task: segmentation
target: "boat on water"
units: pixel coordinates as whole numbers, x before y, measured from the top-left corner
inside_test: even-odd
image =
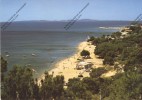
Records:
[[[36,54],[32,53],[32,56],[36,56]]]
[[[7,54],[6,57],[7,57],[11,56]]]

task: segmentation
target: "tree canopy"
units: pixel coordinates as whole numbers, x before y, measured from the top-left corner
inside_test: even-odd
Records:
[[[82,56],[90,56],[90,52],[86,50],[84,50],[79,54]]]

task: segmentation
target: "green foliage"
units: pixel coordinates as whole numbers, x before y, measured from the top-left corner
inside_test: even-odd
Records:
[[[45,72],[45,78],[46,79],[42,80],[41,84],[40,93],[41,99],[45,100],[48,99],[49,99],[49,100],[54,98],[56,100],[57,98],[57,100],[61,98],[62,94],[64,91],[63,87],[64,85],[64,77],[63,76],[59,76],[53,77],[53,76],[48,74],[48,72]]]
[[[142,77],[141,79],[142,71],[142,30],[139,28],[141,27],[130,27],[131,31],[132,30],[131,34],[127,37],[122,39],[120,37],[120,32],[118,32],[114,33],[110,36],[116,39],[112,40],[108,41],[110,42],[99,42],[96,46],[96,48],[94,52],[95,54],[99,55],[99,57],[104,59],[103,64],[106,64],[113,65],[116,60],[118,62],[123,65],[125,66],[120,66],[124,69],[124,73],[122,74],[116,74],[110,81],[104,82],[102,82],[106,84],[100,84],[100,88],[102,91],[102,96],[104,100],[141,100],[142,98],[142,91],[141,93],[142,87]],[[95,73],[97,73],[94,70],[93,74],[91,71],[90,76],[93,78],[97,78]],[[105,90],[102,89],[107,89],[107,93]],[[102,74],[98,75],[99,76]]]
[[[108,42],[110,40],[107,38],[105,38],[104,34],[101,38],[97,38],[93,36],[90,37],[87,41],[87,42],[91,42],[93,44],[91,45],[96,45],[103,42]]]
[[[32,72],[32,70],[28,68],[24,68],[16,66],[14,66],[12,70],[8,72],[8,74],[5,78],[4,83],[3,94],[4,94],[6,95],[2,96],[3,98],[8,100],[10,99],[14,100],[15,99],[22,99],[24,98],[28,100],[32,95],[31,93],[32,89],[31,87],[33,83]]]
[[[105,68],[101,67],[93,69],[92,70],[90,73],[90,77],[94,78],[98,78],[99,77],[107,71]]]
[[[138,64],[142,64],[142,47],[137,49],[132,52],[131,53],[129,57],[132,59],[128,59],[128,64],[131,65]]]
[[[132,30],[131,34],[132,32],[135,33],[139,33],[141,29],[141,27],[139,26],[130,26],[130,30]]]
[[[138,61],[134,61],[133,59],[138,60],[136,59],[141,59],[139,58],[135,58],[134,56],[137,54],[133,54],[133,57],[131,56],[129,55],[132,55],[132,52],[134,52],[139,49],[142,45],[142,33],[138,32],[140,33],[130,35],[129,37],[123,38],[124,39],[119,38],[120,34],[120,32],[117,32],[112,34],[113,37],[117,37],[117,39],[113,40],[108,41],[110,42],[102,42],[98,43],[94,52],[97,55],[99,55],[99,57],[104,59],[103,64],[106,64],[113,65],[115,61],[118,61],[118,59],[121,60],[121,63],[128,65],[127,63],[131,64],[129,63],[131,62],[132,64],[132,60],[133,62],[133,64],[137,62]]]
[[[70,79],[68,83],[68,91],[72,91],[76,97],[81,98],[83,98],[83,96],[86,90],[86,88],[85,84],[82,83],[79,79],[75,78],[71,79]]]
[[[87,42],[92,41],[96,40],[95,39],[94,35],[93,37],[92,35],[87,41]]]
[[[3,73],[7,71],[7,62],[2,56],[1,58],[1,72]]]
[[[7,62],[2,56],[1,58],[1,80],[3,83],[4,77],[4,75],[7,70]]]
[[[122,34],[121,32],[116,32],[112,33],[111,37],[116,38],[114,39],[119,39]]]
[[[36,78],[36,83],[33,83],[32,86],[32,95],[33,93],[32,98],[34,98],[35,100],[39,100],[40,98],[40,94],[39,90],[40,88],[37,83],[37,79]]]
[[[111,90],[109,97],[110,99],[108,100],[140,100],[142,92],[142,82],[141,84],[142,80],[142,75],[137,73],[134,73],[130,72],[132,73],[128,74],[127,73],[122,75],[120,78],[115,80],[112,84],[111,86],[110,84],[110,92]]]
[[[79,54],[82,56],[90,56],[90,52],[86,50],[84,50]]]
[[[86,89],[90,91],[94,94],[98,94],[99,92],[99,84],[97,84],[97,79],[89,77],[85,77],[87,78],[83,78],[82,82],[85,84],[86,84]]]
[[[142,48],[139,48],[134,50],[129,54],[130,55],[126,57],[128,58],[126,63],[124,67],[124,69],[126,72],[129,71],[136,71],[140,73],[142,73]]]
[[[96,54],[100,56],[100,58],[105,58],[106,55],[111,57],[115,57],[117,52],[116,53],[117,49],[118,48],[114,45],[116,44],[111,43],[103,42],[105,43],[102,43],[96,46],[96,48],[94,52]]]
[[[114,58],[113,58],[109,56],[105,56],[103,63],[104,65],[108,64],[109,65],[113,65],[114,63]]]

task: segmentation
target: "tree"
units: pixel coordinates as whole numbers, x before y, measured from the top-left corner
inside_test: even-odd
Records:
[[[92,71],[90,73],[90,77],[94,78],[98,78],[99,77],[108,70],[104,69],[106,68],[101,67],[99,68],[92,69]]]
[[[95,37],[93,36],[91,36],[87,41],[87,42],[92,41],[94,41]]]
[[[38,85],[37,78],[34,83],[33,81],[32,87],[32,91],[33,89],[32,94],[33,94],[32,97],[33,98],[36,100],[40,100],[40,94],[39,89],[40,89]]]
[[[105,43],[101,43],[97,45],[95,51],[94,52],[95,54],[100,56],[100,58],[104,58],[107,54],[108,53],[110,53],[110,51],[114,53],[113,56],[115,56],[116,48],[115,44],[111,43],[103,42]]]
[[[42,79],[40,92],[41,96],[41,99],[46,100],[47,99],[51,100],[49,99],[53,99],[57,100],[61,98],[63,91],[64,93],[64,87],[63,89],[64,83],[64,77],[63,76],[59,76],[53,77],[53,76],[48,74],[48,72],[45,72],[45,78],[43,81]]]
[[[131,73],[126,73],[122,74],[122,76],[115,80],[109,88],[112,89],[109,91],[111,91],[109,96],[109,100],[141,100],[142,98],[142,83],[141,85],[142,79],[142,75],[134,72],[129,72]]]
[[[79,54],[82,56],[90,56],[90,52],[86,50],[84,50]]]
[[[135,33],[140,33],[138,32],[142,29],[141,28],[140,26],[130,26],[130,30],[132,30],[131,34],[132,32]]]
[[[142,73],[142,48],[138,48],[138,49],[133,50],[129,55],[127,60],[125,61],[127,61],[124,67],[124,71],[136,71]]]
[[[75,96],[76,97],[79,99],[83,99],[83,97],[85,94],[86,89],[86,85],[81,82],[78,78],[72,78],[74,79],[69,79],[69,81],[67,87],[68,85],[68,91],[71,91]]]
[[[8,99],[6,100],[13,99],[11,100],[21,99],[19,100],[23,99],[27,99],[26,100],[30,98],[32,95],[32,82],[33,84],[32,70],[29,68],[25,68],[25,67],[23,68],[18,66],[14,66],[12,70],[8,72],[8,73],[4,81],[4,85],[3,94],[5,94],[3,97],[2,95],[3,99]]]
[[[49,99],[49,100],[53,98],[52,93],[53,95],[53,90],[54,86],[53,81],[53,76],[48,74],[48,72],[45,72],[45,79],[43,80],[41,80],[41,84],[40,93],[41,99],[44,100]]]
[[[115,32],[113,33],[112,33],[111,37],[116,38],[116,39],[120,38],[120,37],[122,33],[120,32]]]
[[[60,98],[62,95],[64,91],[64,87],[63,89],[64,85],[64,76],[61,76],[57,75],[57,76],[53,78],[54,86],[53,93],[53,97],[57,99],[61,99]]]
[[[1,80],[3,83],[4,79],[4,75],[7,70],[7,62],[2,56],[1,58]]]
[[[86,88],[89,92],[90,90],[92,94],[98,94],[99,92],[99,83],[98,85],[95,78],[87,77],[85,77],[85,79],[84,77],[82,81],[85,85],[86,83]]]
[[[1,72],[3,73],[7,71],[7,62],[2,56],[1,58]]]
[[[115,64],[114,63],[114,58],[113,58],[109,56],[105,56],[104,61],[103,59],[103,64],[106,65],[106,64],[111,65]]]

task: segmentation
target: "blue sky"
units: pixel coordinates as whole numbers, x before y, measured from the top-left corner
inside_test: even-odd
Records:
[[[80,19],[85,19],[104,20],[134,20],[138,15],[142,13],[142,0],[1,0],[0,5],[0,21],[6,21],[22,6],[25,2],[27,3],[25,7],[18,13],[19,15],[16,19],[16,21],[31,20],[66,20],[71,19],[86,5],[89,1],[89,5],[82,13],[82,15]]]

